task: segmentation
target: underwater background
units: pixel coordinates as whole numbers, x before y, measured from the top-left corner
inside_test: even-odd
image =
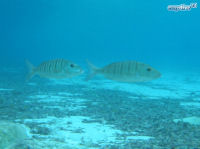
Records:
[[[180,67],[184,68],[199,67],[199,36],[200,32],[199,27],[200,22],[198,18],[200,10],[197,8],[190,11],[182,12],[171,12],[167,11],[167,5],[191,4],[194,1],[158,1],[154,2],[110,0],[110,1],[77,0],[73,1],[63,1],[65,0],[55,1],[39,0],[31,1],[19,0],[21,1],[9,0],[0,2],[0,13],[1,23],[0,32],[2,55],[0,59],[2,65],[13,65],[22,66],[24,63],[24,59],[28,59],[34,63],[39,63],[43,60],[63,57],[84,63],[86,59],[99,63],[131,59],[142,61],[155,65],[162,68]]]
[[[200,18],[200,10],[197,1],[175,1],[169,0],[165,1],[113,0],[75,0],[71,1],[63,0],[56,1],[52,0],[0,0],[0,7],[0,100],[0,149],[24,149],[28,147],[32,149],[58,149],[75,148],[122,149],[200,149],[200,56]],[[86,59],[99,67],[104,66],[113,62],[127,60],[134,60],[150,64],[162,73],[162,77],[155,81],[144,83],[121,83],[97,77],[88,82],[84,81],[88,69]],[[71,79],[59,80],[52,80],[35,77],[28,82],[24,81],[28,72],[25,62],[26,59],[36,66],[45,61],[58,58],[62,58],[70,60],[78,64],[85,70],[86,74]],[[197,8],[193,8],[189,11],[167,11],[167,5],[188,4],[197,2]],[[6,135],[13,129],[17,129],[15,134]],[[16,136],[24,136],[20,140],[16,139]],[[2,132],[8,130],[7,134]],[[28,133],[23,135],[22,131]],[[9,129],[4,127],[11,126]]]

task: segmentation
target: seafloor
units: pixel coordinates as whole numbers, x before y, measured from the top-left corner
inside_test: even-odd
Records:
[[[96,77],[92,80],[88,81],[84,81],[84,76],[76,77],[72,79],[60,80],[51,80],[35,77],[29,82],[25,82],[25,76],[24,69],[5,68],[0,71],[0,120],[23,124],[27,127],[29,138],[22,143],[24,144],[15,148],[22,149],[200,149],[200,81],[199,72],[165,72],[160,79],[147,83],[127,84],[129,83],[119,83]]]

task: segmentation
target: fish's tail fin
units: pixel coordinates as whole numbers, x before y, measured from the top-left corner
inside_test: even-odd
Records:
[[[87,60],[86,59],[87,65],[88,63],[89,69],[90,71],[88,76],[86,77],[86,81],[90,80],[91,79],[97,74],[100,69],[101,68],[98,68],[91,63]]]
[[[35,66],[32,64],[27,60],[26,59],[26,64],[29,70],[29,72],[26,77],[26,81],[29,81],[35,74]]]

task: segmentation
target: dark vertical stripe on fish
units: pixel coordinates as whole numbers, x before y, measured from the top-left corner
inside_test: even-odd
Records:
[[[57,72],[59,72],[60,68],[59,69],[60,65],[60,60],[57,60],[56,67]]]
[[[135,72],[137,75],[138,68],[138,64],[139,63],[135,62]]]
[[[112,67],[111,66],[110,71],[114,77],[115,74],[114,72],[115,70],[114,71],[115,67]]]
[[[42,72],[45,72],[45,67],[46,63],[45,62],[42,68]]]
[[[58,73],[61,69],[60,68],[61,64],[61,60],[58,60],[57,65],[57,71]]]
[[[119,64],[120,72],[121,77],[123,73],[123,66],[121,62],[119,63],[120,65]]]
[[[44,64],[40,65],[40,72],[42,72],[42,69]]]
[[[40,72],[42,72],[43,63],[42,65],[41,63],[40,68]]]
[[[128,62],[124,63],[124,70],[123,68],[124,72],[123,70],[123,75],[127,75],[128,67]]]
[[[128,67],[128,62],[125,62],[124,65],[123,72],[123,76],[126,76],[127,75]]]
[[[113,69],[113,75],[116,76],[117,74],[117,69],[116,65]]]
[[[49,62],[48,64],[48,73],[52,72],[51,71],[51,66]]]
[[[117,68],[117,72],[118,76],[119,76],[121,72],[120,71],[120,64],[116,65],[115,63],[115,67]]]
[[[63,68],[62,65],[63,64],[63,60],[61,58],[59,65],[60,72]]]
[[[44,71],[46,74],[47,70],[47,64],[49,63],[45,63],[44,67]]]
[[[58,66],[60,72],[62,69],[62,64],[61,66],[62,62],[62,58],[60,61],[59,59],[59,68]]]
[[[58,60],[55,60],[54,62],[53,60],[54,67],[53,68],[53,72],[56,72],[56,62]]]
[[[125,74],[126,76],[127,70],[127,63],[124,63],[123,66],[123,74],[122,72],[124,78]]]
[[[49,73],[52,73],[53,69],[52,68],[52,63],[49,63]]]
[[[123,73],[124,69],[123,71],[124,66],[123,68],[123,63],[120,63],[120,70],[121,78],[123,75]]]
[[[54,72],[58,73],[56,72],[58,72],[58,67],[57,69],[58,65],[57,62],[58,64],[58,59],[56,59],[55,62],[55,67]]]
[[[52,73],[52,63],[50,62],[48,62],[48,69],[49,73]]]
[[[133,62],[130,62],[132,61],[128,62],[127,74],[130,75],[131,73],[131,63]]]
[[[108,74],[111,74],[111,70],[110,72],[112,65],[109,65],[106,70],[107,75]]]
[[[61,62],[61,68],[64,68],[65,64],[65,61],[63,59]]]
[[[40,72],[40,64],[37,68],[37,71]]]

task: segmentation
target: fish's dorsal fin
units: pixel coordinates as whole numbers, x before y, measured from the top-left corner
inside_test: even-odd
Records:
[[[89,67],[89,74],[86,78],[85,80],[87,81],[91,79],[99,72],[100,68],[97,67],[87,60],[86,61]]]
[[[28,66],[29,71],[28,75],[26,77],[26,81],[28,81],[35,75],[35,71],[36,67],[27,60],[25,60],[26,62],[27,68]]]

